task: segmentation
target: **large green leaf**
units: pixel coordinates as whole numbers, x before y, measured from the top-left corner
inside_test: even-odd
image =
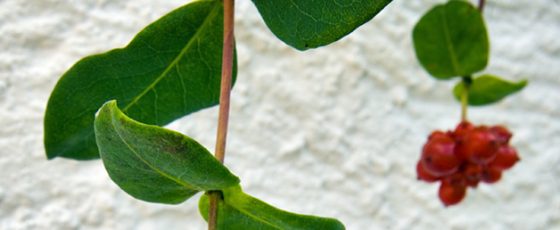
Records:
[[[122,189],[135,198],[150,202],[167,203],[173,204],[182,202],[199,191],[218,190],[239,184],[239,179],[235,176],[209,153],[205,148],[194,140],[179,133],[156,126],[142,124],[129,118],[119,110],[115,101],[110,101],[101,108],[95,122],[95,134],[103,163],[112,180]]]
[[[164,125],[178,118],[201,109],[218,104],[221,73],[223,7],[221,1],[215,1],[195,1],[168,14],[147,27],[136,36],[129,45],[122,49],[116,49],[103,54],[87,57],[78,62],[62,76],[51,95],[49,100],[45,117],[45,145],[48,158],[61,157],[80,159],[94,159],[99,157],[95,141],[93,124],[95,113],[104,102],[116,99],[125,113],[135,119],[148,124]]]
[[[218,220],[218,229],[223,230],[311,230],[321,229],[322,230],[341,230],[346,228],[342,223],[335,219],[296,214],[284,211],[276,208],[255,198],[244,193],[239,186],[234,186],[223,190],[223,199],[219,201]],[[199,211],[204,218],[208,221],[209,198],[206,194],[199,200]]]
[[[471,82],[468,88],[468,99],[469,105],[478,106],[485,105],[497,102],[504,98],[521,90],[527,85],[528,81],[526,80],[522,80],[518,82],[511,82],[492,75],[482,75]],[[454,87],[453,91],[455,98],[460,101],[460,98],[465,88],[464,82],[460,82]]]
[[[487,65],[489,53],[489,43],[486,29],[483,18],[480,12],[468,2],[452,0],[446,4],[436,6],[423,16],[416,25],[413,31],[413,40],[418,60],[427,71],[436,78],[443,79],[459,76],[467,76],[484,69]]]
[[[289,45],[300,50],[304,50],[327,45],[340,39],[353,31],[358,27],[370,20],[393,0],[355,0],[351,1],[329,0],[253,0],[266,24],[277,37]]]

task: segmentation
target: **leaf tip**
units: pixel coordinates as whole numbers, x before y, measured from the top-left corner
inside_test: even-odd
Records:
[[[102,109],[104,107],[109,107],[113,108],[117,107],[117,101],[113,99],[114,100],[110,100],[106,102],[102,105]]]
[[[57,157],[57,155],[51,154],[47,151],[46,154],[47,161],[48,159],[49,161],[52,160]]]
[[[105,112],[103,111],[107,111],[110,113],[114,112],[115,110],[119,110],[117,105],[117,101],[115,100],[110,100],[106,102],[105,102],[98,110],[95,115],[95,117],[99,117],[101,113]]]
[[[518,82],[518,84],[520,87],[520,89],[522,89],[526,87],[529,83],[529,80],[527,79],[522,79],[522,80]]]

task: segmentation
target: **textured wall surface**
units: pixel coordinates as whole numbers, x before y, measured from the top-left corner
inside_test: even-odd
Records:
[[[467,198],[459,206],[444,208],[437,198],[437,185],[416,182],[414,168],[422,145],[431,129],[450,129],[458,122],[459,107],[449,94],[453,82],[435,82],[423,71],[415,59],[411,43],[412,27],[422,13],[443,0],[395,0],[384,12],[351,35],[328,47],[306,52],[295,51],[276,39],[266,27],[250,1],[239,1],[236,7],[237,42],[239,57],[239,79],[232,96],[232,113],[226,164],[239,176],[246,191],[281,208],[298,212],[337,217],[350,229],[560,229],[560,2],[556,0],[490,0],[485,12],[491,37],[492,51],[488,72],[514,79],[530,78],[531,83],[523,92],[494,106],[470,110],[470,119],[476,123],[505,124],[515,131],[513,142],[522,156],[522,162],[506,173],[499,183],[469,191]],[[196,210],[197,198],[176,206],[149,204],[131,198],[110,181],[100,161],[78,162],[64,159],[46,160],[42,144],[42,121],[47,99],[59,76],[81,57],[123,46],[145,25],[185,2],[178,0],[0,0],[0,229],[61,229],[206,229]],[[211,108],[177,121],[168,127],[194,137],[212,150],[215,136],[217,109]]]

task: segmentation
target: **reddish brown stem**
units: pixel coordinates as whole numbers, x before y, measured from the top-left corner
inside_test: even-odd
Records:
[[[224,8],[224,19],[222,61],[221,91],[217,133],[215,152],[215,156],[220,162],[224,163],[227,134],[229,115],[230,99],[230,95],[232,83],[233,56],[234,46],[234,0],[223,0]],[[208,230],[216,230],[217,226],[218,210],[218,202],[220,198],[220,193],[216,191],[217,192],[210,192],[209,196],[210,202],[209,207]]]
[[[213,192],[209,192],[208,194],[209,198],[209,204],[208,223],[208,230],[215,230],[217,229],[217,225],[218,217],[217,218],[218,212],[218,202],[220,198],[218,190]]]
[[[223,163],[225,156],[225,150],[229,116],[230,100],[230,94],[232,83],[233,56],[234,44],[234,0],[224,0],[224,23],[223,46],[222,65],[221,88],[219,113],[217,135],[215,149],[215,155],[218,160]]]
[[[479,0],[479,2],[478,7],[480,12],[482,13],[484,11],[485,1],[486,0]]]

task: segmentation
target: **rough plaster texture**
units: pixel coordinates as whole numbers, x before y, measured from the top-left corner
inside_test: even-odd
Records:
[[[416,61],[411,44],[412,26],[431,5],[444,1],[427,0],[415,1],[396,0],[374,20],[334,45],[306,52],[295,51],[277,40],[267,29],[250,1],[238,1],[236,18],[239,61],[239,79],[233,94],[231,126],[226,164],[240,176],[246,191],[279,207],[298,212],[337,217],[351,229],[560,229],[560,3],[556,0],[489,0],[486,13],[492,43],[492,53],[488,72],[515,79],[530,78],[531,84],[520,94],[491,107],[471,109],[470,118],[477,123],[504,123],[516,132],[513,141],[524,159],[497,184],[471,190],[461,206],[443,208],[436,196],[437,185],[416,182],[414,167],[422,145],[430,130],[451,128],[458,122],[459,108],[449,94],[453,82],[437,82],[429,78]],[[149,204],[131,198],[110,181],[100,161],[79,162],[61,159],[46,161],[42,144],[42,121],[47,99],[59,76],[81,57],[125,45],[143,26],[186,1],[178,0],[24,0],[0,0],[0,230],[34,229],[206,229],[196,209],[197,198],[176,206]],[[172,123],[169,127],[194,137],[212,150],[217,109],[212,108]]]

